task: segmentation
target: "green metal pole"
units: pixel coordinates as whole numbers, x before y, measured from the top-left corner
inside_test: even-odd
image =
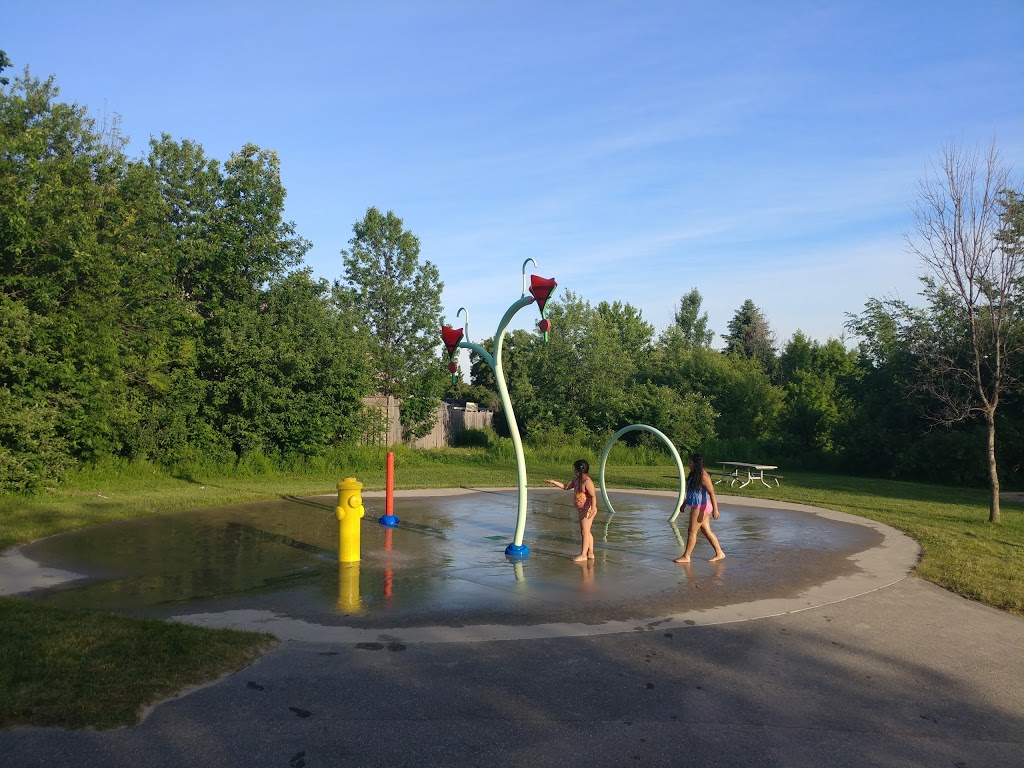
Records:
[[[523,544],[526,522],[527,498],[525,457],[517,422],[508,392],[503,370],[501,353],[506,329],[512,318],[519,310],[535,301],[534,296],[524,296],[509,307],[499,324],[495,335],[494,354],[490,355],[481,347],[471,342],[461,341],[458,346],[473,350],[488,362],[494,372],[501,403],[508,425],[515,452],[518,481],[518,506],[516,530],[513,541],[505,551],[510,555],[524,557],[528,555],[529,549]]]

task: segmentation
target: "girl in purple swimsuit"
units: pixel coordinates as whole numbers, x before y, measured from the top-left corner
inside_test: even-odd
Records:
[[[698,530],[704,535],[715,550],[715,555],[709,562],[719,561],[725,558],[725,554],[721,548],[717,536],[711,531],[710,520],[719,518],[719,511],[713,483],[705,469],[703,455],[696,453],[690,456],[684,503],[681,512],[688,508],[690,513],[687,544],[683,555],[673,561],[677,563],[689,563],[692,552],[696,544]]]

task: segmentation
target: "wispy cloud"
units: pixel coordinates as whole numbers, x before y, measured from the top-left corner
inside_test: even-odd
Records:
[[[942,6],[942,12],[922,13],[922,4],[597,2],[488,4],[462,0],[326,6],[251,4],[241,17],[231,5],[183,0],[171,17],[155,5],[121,2],[99,15],[67,0],[17,4],[4,14],[15,68],[55,74],[68,99],[121,113],[140,153],[152,133],[195,139],[219,160],[251,140],[279,151],[288,195],[286,215],[315,246],[306,259],[317,274],[336,278],[353,223],[372,205],[395,211],[422,241],[422,256],[439,266],[449,320],[461,305],[471,310],[475,336],[486,337],[521,290],[521,265],[528,256],[538,261],[537,271],[592,301],[628,301],[660,328],[683,293],[698,286],[718,334],[747,297],[763,309],[783,340],[798,328],[819,339],[841,334],[846,312],[858,312],[867,298],[893,292],[916,295],[915,267],[902,248],[915,183],[946,137],[985,142],[995,133],[1007,161],[1024,170],[1024,102],[1014,97],[1024,79],[1024,5],[1000,0]],[[139,28],[161,28],[159,40],[136,34]],[[517,328],[532,325],[525,311]]]

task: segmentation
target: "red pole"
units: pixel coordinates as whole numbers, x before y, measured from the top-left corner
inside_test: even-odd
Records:
[[[385,504],[386,510],[385,515],[378,519],[379,523],[390,528],[397,527],[400,521],[394,514],[394,455],[391,451],[387,452],[386,477],[386,495]]]
[[[387,454],[386,493],[386,515],[392,517],[394,513],[393,510],[394,506],[393,502],[394,486],[394,453],[389,451]]]

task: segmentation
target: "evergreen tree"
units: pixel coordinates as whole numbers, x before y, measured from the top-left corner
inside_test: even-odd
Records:
[[[727,343],[724,352],[755,360],[770,374],[774,372],[776,355],[774,334],[761,310],[755,306],[751,299],[747,299],[734,315],[728,325],[728,333],[721,337]]]

